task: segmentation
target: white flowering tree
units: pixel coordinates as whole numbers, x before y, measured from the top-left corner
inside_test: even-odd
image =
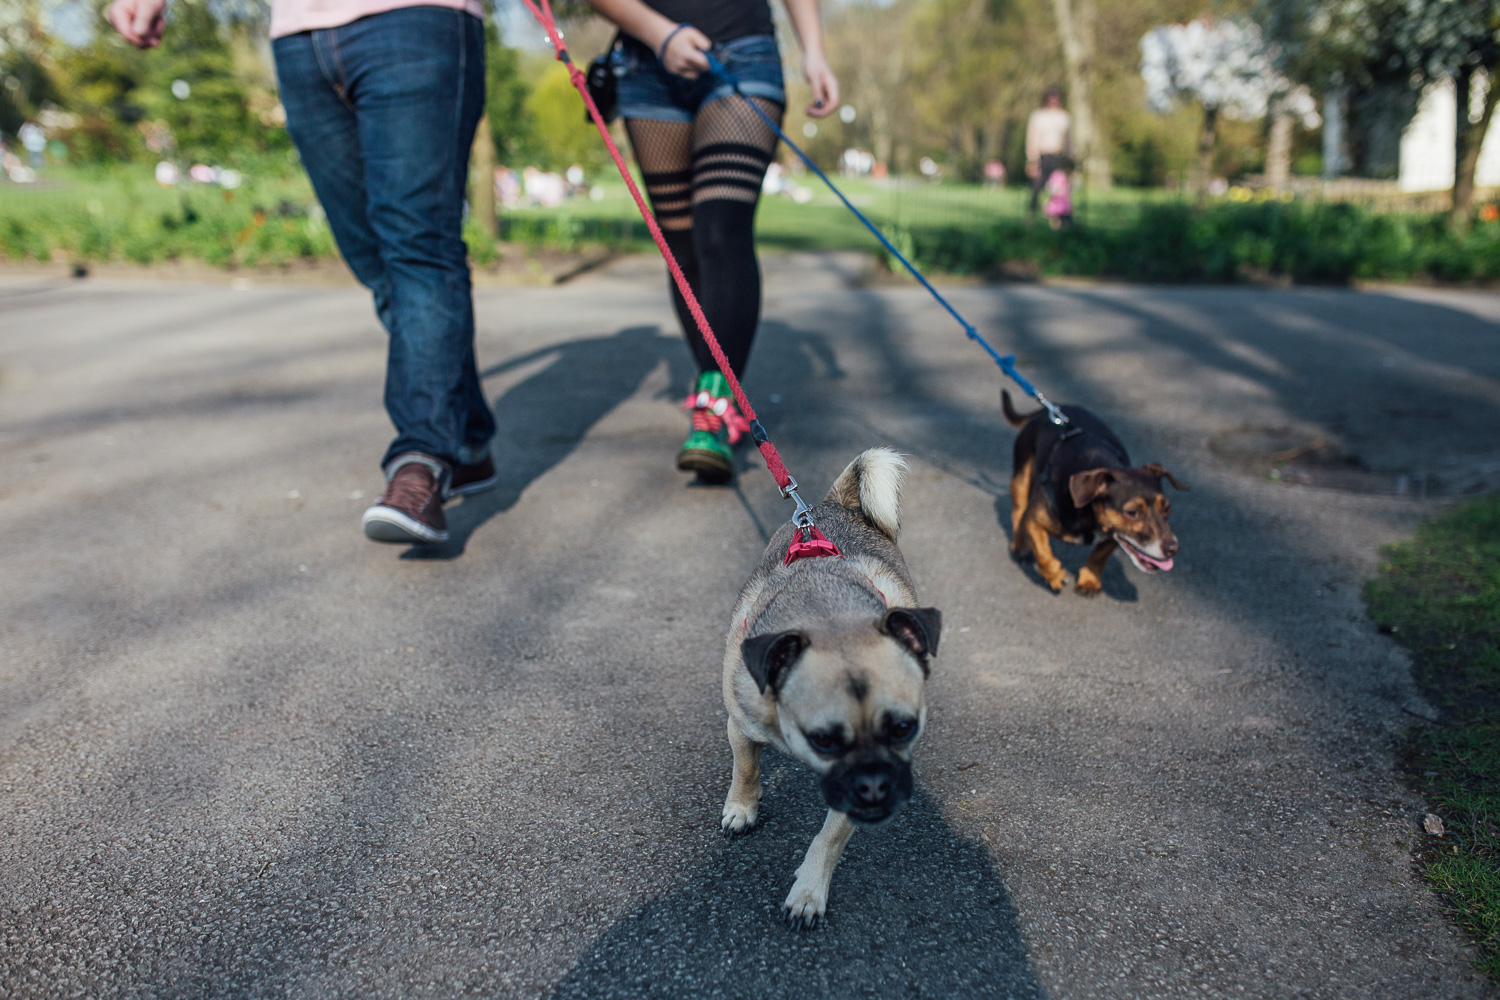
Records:
[[[1277,72],[1256,26],[1236,20],[1203,18],[1192,22],[1155,28],[1141,38],[1141,74],[1150,106],[1161,114],[1184,102],[1194,102],[1204,110],[1197,164],[1191,184],[1202,197],[1210,173],[1219,115],[1235,119],[1259,119],[1271,113],[1274,123],[1271,161],[1289,155],[1290,124],[1294,115],[1310,127],[1318,123],[1316,103],[1306,88],[1295,85]],[[1285,169],[1268,163],[1273,175]],[[1276,127],[1283,131],[1278,141]]]
[[[1411,89],[1413,100],[1430,84],[1452,81],[1456,90],[1455,169],[1452,222],[1461,227],[1469,223],[1474,193],[1474,175],[1479,153],[1500,100],[1500,87],[1491,82],[1500,78],[1500,0],[1256,0],[1255,16],[1274,43],[1277,66],[1296,80],[1322,88],[1366,87],[1376,83]]]

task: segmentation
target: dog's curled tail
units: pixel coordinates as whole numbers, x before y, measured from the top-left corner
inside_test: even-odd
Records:
[[[866,450],[854,459],[837,478],[825,500],[836,502],[863,518],[873,528],[894,541],[898,538],[900,527],[900,495],[905,472],[910,468],[904,457],[889,448],[880,447]]]
[[[1004,416],[1013,427],[1019,428],[1025,425],[1030,419],[1042,411],[1038,410],[1030,414],[1020,414],[1014,409],[1008,390],[1002,389],[1001,393]]]

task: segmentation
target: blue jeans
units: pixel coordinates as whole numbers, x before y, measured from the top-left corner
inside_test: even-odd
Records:
[[[612,52],[611,66],[617,78],[618,112],[623,118],[691,123],[698,109],[709,102],[734,96],[732,84],[710,72],[691,80],[669,74],[655,56],[638,45],[626,45]],[[760,97],[785,105],[786,101],[780,53],[774,36],[751,35],[713,46],[713,54],[740,82],[742,91],[748,96]]]
[[[288,128],[343,256],[357,279],[372,291],[376,313],[390,336],[384,402],[397,433],[381,464],[403,453],[417,451],[456,465],[484,455],[496,428],[476,371],[470,274],[461,229],[470,147],[483,110],[485,81],[482,21],[460,10],[420,5],[372,15],[345,25],[276,38],[272,46]]]

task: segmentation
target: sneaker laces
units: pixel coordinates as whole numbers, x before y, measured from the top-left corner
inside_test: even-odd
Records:
[[[437,480],[426,466],[419,462],[411,462],[398,469],[392,476],[380,501],[382,505],[405,511],[419,511],[424,508],[437,488]]]
[[[693,431],[705,431],[716,435],[727,429],[728,441],[732,445],[751,430],[749,423],[738,410],[730,397],[714,397],[705,389],[687,396],[682,408],[690,411]]]

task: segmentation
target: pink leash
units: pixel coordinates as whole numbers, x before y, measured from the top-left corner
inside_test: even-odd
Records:
[[[707,319],[682,270],[668,246],[657,222],[635,181],[596,103],[587,89],[586,74],[574,63],[557,26],[549,0],[524,0],[528,8],[542,25],[559,61],[567,67],[572,84],[579,93],[669,270],[672,277],[721,372],[726,379],[770,472],[778,484],[781,494],[797,504],[792,520],[798,526],[784,564],[789,565],[798,559],[842,555],[836,546],[814,526],[810,509],[800,497],[796,480],[789,473],[757,417],[714,334]]]

